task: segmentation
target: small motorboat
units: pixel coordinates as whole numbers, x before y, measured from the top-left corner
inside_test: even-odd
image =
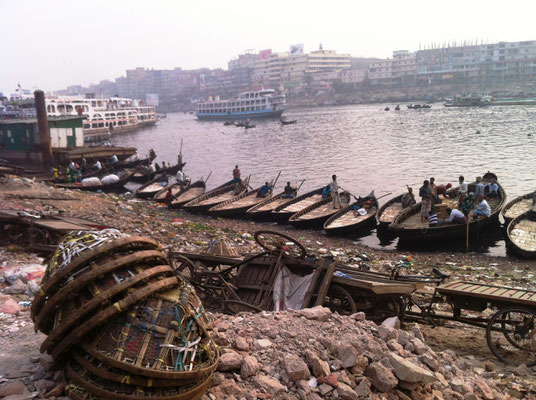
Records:
[[[297,122],[297,120],[287,120],[281,119],[280,121],[282,125],[288,125],[293,124]]]
[[[390,111],[390,109],[388,106],[384,108],[384,111]]]

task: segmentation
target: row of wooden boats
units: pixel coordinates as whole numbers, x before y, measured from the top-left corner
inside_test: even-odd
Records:
[[[499,214],[504,217],[510,244],[521,255],[528,257],[536,257],[536,221],[533,203],[534,192],[519,197],[506,204],[506,193],[499,183],[497,196],[487,198],[492,212],[489,218],[480,217],[475,219],[469,218],[468,224],[446,224],[430,227],[427,221],[420,222],[421,202],[402,209],[402,195],[395,196],[380,207],[374,193],[364,198],[356,198],[350,202],[351,194],[341,193],[342,204],[340,209],[334,209],[331,199],[322,199],[322,188],[318,188],[290,199],[284,197],[284,193],[270,194],[263,198],[257,195],[259,189],[247,190],[247,183],[238,183],[228,182],[208,192],[204,181],[197,181],[186,187],[175,185],[171,186],[174,199],[168,206],[172,208],[180,208],[192,212],[201,212],[220,217],[240,217],[263,221],[271,221],[290,224],[296,228],[324,229],[326,233],[338,235],[351,233],[378,225],[380,230],[387,230],[405,241],[446,241],[466,238],[467,234],[474,235],[499,222]],[[152,183],[138,190],[137,197],[146,197],[142,191],[152,188],[152,197],[158,201],[162,201],[167,189],[158,184]],[[448,196],[443,200],[443,204],[436,205],[440,212],[445,212],[447,207],[456,208],[459,198],[454,187],[447,192]],[[483,183],[494,181],[498,183],[496,175],[489,172],[483,175]],[[476,181],[469,185],[469,191],[475,191]]]

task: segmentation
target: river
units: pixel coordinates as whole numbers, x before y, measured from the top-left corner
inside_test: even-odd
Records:
[[[470,182],[489,170],[496,173],[510,200],[517,196],[536,189],[536,175],[534,171],[536,152],[536,106],[512,106],[477,108],[446,108],[436,102],[431,109],[411,110],[403,104],[400,111],[394,111],[394,105],[389,105],[392,111],[384,111],[385,104],[290,109],[284,113],[285,118],[298,120],[297,124],[282,126],[278,120],[255,120],[256,128],[247,129],[224,125],[221,121],[199,122],[193,114],[172,113],[153,127],[114,136],[111,142],[116,145],[135,146],[143,156],[153,147],[158,155],[156,161],[176,162],[182,139],[185,171],[193,180],[212,174],[207,184],[208,189],[232,178],[232,170],[237,163],[244,178],[251,174],[251,186],[257,187],[281,173],[276,189],[277,193],[288,180],[298,185],[305,178],[301,192],[327,185],[333,173],[337,175],[340,186],[356,195],[364,196],[374,190],[377,197],[384,196],[379,204],[405,191],[406,185],[411,185],[416,193],[423,180],[434,176],[437,184],[456,183],[461,173]],[[471,246],[472,250],[497,255],[507,254],[502,231],[498,229],[485,235]],[[396,240],[388,237],[379,239],[373,230],[355,238],[366,245],[391,249],[397,246]],[[444,244],[437,249],[459,251],[460,245]]]

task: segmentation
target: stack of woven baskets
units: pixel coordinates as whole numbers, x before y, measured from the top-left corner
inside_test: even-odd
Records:
[[[50,260],[40,291],[32,303],[31,314],[36,328],[47,335],[40,351],[50,353],[57,364],[65,366],[66,392],[72,399],[148,399],[161,398],[170,400],[199,399],[206,390],[212,373],[218,364],[219,353],[208,331],[209,323],[194,289],[169,266],[157,243],[149,239],[125,235],[115,230],[73,233],[61,243]]]

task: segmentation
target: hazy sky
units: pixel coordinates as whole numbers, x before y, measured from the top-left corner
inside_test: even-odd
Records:
[[[286,51],[291,44],[304,43],[306,52],[317,49],[320,42],[324,48],[366,57],[387,57],[396,49],[418,50],[420,44],[442,43],[455,40],[511,41],[536,39],[535,22],[536,1],[458,0],[435,1],[407,0],[355,0],[351,1],[253,0],[173,0],[113,0],[101,1],[0,0],[0,20],[2,36],[0,40],[0,92],[13,93],[18,81],[26,89],[37,87],[47,90],[61,89],[72,84],[87,84],[124,75],[127,68],[142,67],[164,69],[178,67],[189,69],[203,67],[227,67],[227,62],[247,49]]]

